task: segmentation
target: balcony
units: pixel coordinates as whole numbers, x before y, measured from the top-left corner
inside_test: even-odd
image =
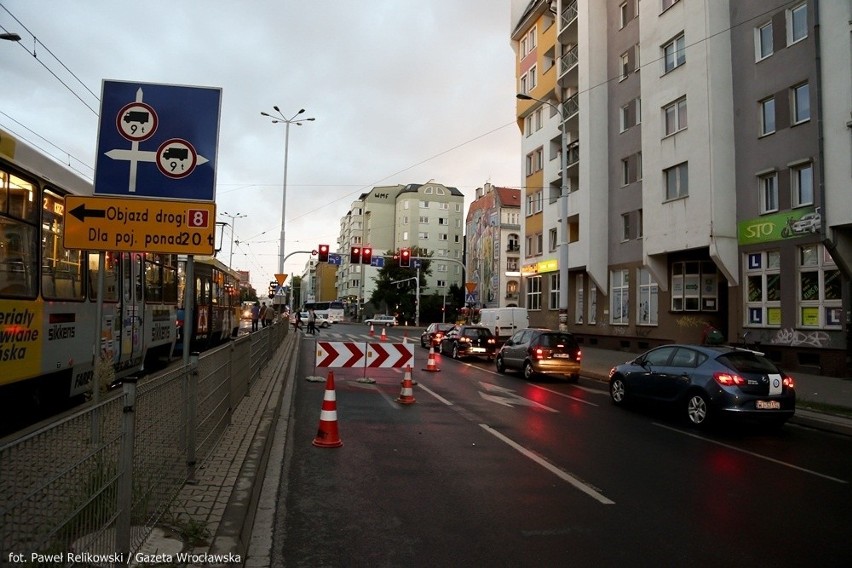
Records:
[[[565,87],[578,87],[578,65],[579,61],[578,46],[574,45],[559,58],[559,73],[558,77],[560,86]]]
[[[565,0],[563,3],[563,9],[560,17],[558,38],[561,43],[566,44],[577,44],[578,27],[577,25],[578,13],[577,0]]]
[[[509,243],[506,248],[506,252],[512,252],[519,251],[520,247],[518,243]]]

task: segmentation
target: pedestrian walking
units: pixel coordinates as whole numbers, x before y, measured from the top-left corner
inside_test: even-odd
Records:
[[[315,312],[312,307],[308,312],[308,316],[307,333],[315,335],[317,333],[316,326],[316,316]]]
[[[258,302],[255,302],[251,308],[251,317],[252,329],[251,327],[252,332],[258,331],[259,316],[260,310],[260,306]]]
[[[300,329],[302,324],[301,313],[302,312],[296,311],[295,314],[293,324],[294,328],[294,332]]]
[[[268,326],[266,317],[268,310],[265,302],[263,302],[260,308],[259,313],[259,319],[262,326],[264,327]]]
[[[272,326],[275,316],[275,309],[271,304],[267,309],[265,316],[265,320],[264,327]]]

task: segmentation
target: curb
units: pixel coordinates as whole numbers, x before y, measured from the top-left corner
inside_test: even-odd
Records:
[[[286,345],[278,349],[282,352],[269,380],[277,382],[265,408],[257,416],[257,428],[252,436],[250,447],[234,484],[234,489],[229,498],[216,533],[211,542],[209,550],[210,555],[231,555],[242,559],[243,564],[247,558],[255,514],[259,502],[274,432],[274,428],[281,411],[282,394],[288,373],[296,359],[292,356],[298,344],[288,333]]]

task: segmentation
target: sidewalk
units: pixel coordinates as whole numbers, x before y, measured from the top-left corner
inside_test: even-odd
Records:
[[[268,467],[280,472],[283,465],[283,441],[293,388],[288,388],[296,378],[291,363],[295,363],[302,335],[290,333],[259,380],[234,413],[231,425],[209,459],[198,470],[198,484],[185,486],[169,510],[173,515],[180,514],[193,525],[206,526],[209,536],[205,543],[184,544],[184,551],[197,555],[196,564],[182,564],[187,567],[244,565],[254,568],[268,565],[274,518],[274,510],[277,479],[263,483]],[[810,402],[829,405],[852,410],[852,380],[805,374],[794,374],[798,397],[797,411],[790,423],[852,436],[852,418],[803,408]],[[611,367],[637,357],[635,353],[584,347],[582,379],[600,381],[603,389]],[[172,550],[176,544],[175,537],[156,533],[145,543],[146,550]],[[216,558],[225,557],[229,554],[235,558],[234,563],[216,562]]]

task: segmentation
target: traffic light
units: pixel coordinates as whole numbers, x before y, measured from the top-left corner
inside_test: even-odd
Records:
[[[268,297],[273,300],[278,285],[277,281],[271,281],[269,284],[268,293]]]
[[[329,245],[325,244],[320,244],[318,248],[318,262],[328,262],[329,258]]]
[[[363,264],[370,265],[372,258],[372,248],[368,247],[363,247],[361,253],[361,263]]]
[[[410,249],[406,248],[400,250],[399,261],[399,267],[410,268],[411,262],[411,253]]]
[[[353,245],[350,249],[350,264],[359,264],[361,261],[361,248]]]

